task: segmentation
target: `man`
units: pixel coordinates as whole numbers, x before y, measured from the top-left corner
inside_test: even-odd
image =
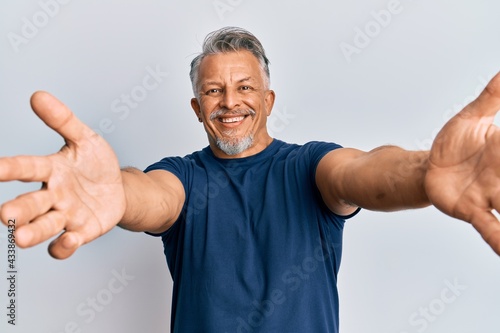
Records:
[[[268,61],[260,42],[249,32],[236,28],[225,28],[207,35],[201,54],[193,60],[190,73],[194,94],[191,105],[208,136],[209,147],[184,157],[165,158],[142,171],[132,168],[120,170],[116,156],[105,141],[77,119],[63,104],[47,93],[38,91],[31,99],[32,107],[39,117],[67,141],[59,153],[44,157],[24,156],[0,159],[0,180],[40,181],[43,185],[41,190],[22,195],[2,206],[0,216],[4,222],[14,216],[18,222],[16,239],[20,247],[32,246],[61,233],[50,245],[49,252],[56,258],[67,258],[79,247],[102,235],[117,225],[129,230],[144,231],[162,238],[168,263],[174,282],[171,332],[338,332],[338,302],[336,281],[341,255],[342,230],[345,220],[362,208],[387,211],[422,207],[432,204],[447,214],[471,223],[496,253],[500,255],[500,225],[491,211],[500,208],[499,153],[500,133],[492,123],[500,104],[500,75],[495,76],[480,96],[446,124],[437,137],[430,152],[411,152],[389,145],[365,152],[324,142],[311,142],[301,146],[282,142],[269,136],[265,123],[272,110],[275,94],[270,88]]]

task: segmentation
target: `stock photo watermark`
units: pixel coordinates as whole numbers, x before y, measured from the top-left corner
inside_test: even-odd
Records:
[[[295,265],[291,266],[284,270],[281,276],[281,281],[282,285],[273,289],[269,294],[267,298],[262,300],[254,300],[252,303],[253,310],[247,314],[236,318],[237,325],[236,333],[249,333],[260,332],[260,328],[265,322],[269,318],[275,313],[276,309],[287,301],[287,292],[292,293],[297,291],[302,286],[304,282],[310,280],[311,276],[321,267],[321,263],[325,262],[332,254],[336,252],[335,247],[341,247],[341,244],[327,243],[318,238],[318,244],[311,255],[305,257]]]
[[[214,9],[218,16],[221,21],[224,21],[226,13],[230,13],[234,11],[234,10],[244,2],[243,0],[214,0],[212,3]]]
[[[478,84],[475,88],[472,94],[467,96],[460,102],[455,104],[451,107],[446,109],[442,114],[442,119],[445,124],[447,122],[471,102],[476,99],[487,85],[488,81],[484,76],[478,76]],[[441,130],[442,126],[433,129],[429,137],[422,139],[418,139],[414,141],[418,149],[423,150],[427,150],[431,149],[433,141],[439,132]]]
[[[353,26],[354,35],[351,41],[343,41],[338,45],[347,63],[351,63],[353,61],[353,57],[362,53],[384,30],[388,28],[390,24],[394,22],[394,19],[402,13],[405,7],[401,0],[390,0],[383,9],[376,10],[372,10],[369,15],[369,19],[364,24]],[[413,0],[405,0],[410,2]]]
[[[288,112],[288,108],[285,106],[282,108],[274,108],[268,120],[268,131],[270,136],[274,137],[278,134],[283,132],[292,122],[296,118],[295,114]]]
[[[398,185],[404,184],[408,177],[413,177],[415,173],[415,170],[421,169],[422,170],[426,169],[427,167],[428,160],[426,155],[414,154],[408,154],[405,160],[397,166],[397,169],[393,171],[386,171],[382,174],[391,191],[394,192],[402,190],[398,186]]]
[[[102,136],[109,134],[115,131],[117,127],[117,121],[123,121],[129,117],[132,111],[138,108],[142,102],[144,102],[151,92],[159,88],[166,78],[168,77],[169,73],[164,71],[158,63],[155,67],[147,66],[145,69],[146,74],[142,78],[140,82],[132,87],[127,93],[123,93],[112,101],[110,105],[110,111],[117,116],[118,120],[108,117],[104,117],[99,120],[97,128],[93,128],[95,132]]]
[[[15,241],[16,219],[8,219],[7,224],[7,262],[6,271],[7,289],[6,293],[7,299],[6,313],[7,319],[7,323],[14,326],[16,325],[18,310],[17,296],[18,292],[18,274],[17,251],[17,247]]]
[[[426,168],[427,160],[425,157],[414,154],[409,154],[407,161],[409,163],[401,163],[394,172],[385,172],[383,176],[391,191],[398,191],[397,185],[402,183],[414,174],[416,168]],[[485,77],[481,76],[478,79],[478,84],[471,95],[466,96],[462,101],[445,110],[442,114],[442,119],[445,124],[448,121],[464,108],[471,102],[477,98],[489,81]],[[433,129],[429,137],[415,140],[415,144],[418,150],[422,151],[426,151],[430,150],[436,137],[444,125],[441,125]]]
[[[441,315],[454,303],[455,303],[462,294],[468,287],[460,282],[455,278],[452,283],[449,279],[444,280],[444,284],[445,286],[436,297],[431,300],[425,305],[420,307],[409,316],[408,321],[409,325],[413,328],[409,331],[402,331],[399,333],[411,333],[415,332],[422,333],[426,331],[432,324],[436,322]]]
[[[101,313],[115,300],[116,296],[124,291],[131,281],[135,280],[135,276],[128,274],[123,267],[122,270],[118,271],[114,269],[111,272],[112,277],[107,282],[104,288],[100,289],[94,294],[86,298],[85,300],[78,304],[75,311],[80,320],[74,321],[68,321],[64,326],[63,330],[58,331],[57,333],[83,333],[83,327],[91,323],[95,320],[99,313]]]
[[[62,6],[66,5],[72,1],[70,0],[43,0],[38,2],[39,9],[29,18],[25,16],[21,18],[21,26],[17,32],[8,32],[7,37],[12,48],[17,54],[20,50],[20,47],[27,44],[37,36],[43,28],[44,28],[60,13]]]

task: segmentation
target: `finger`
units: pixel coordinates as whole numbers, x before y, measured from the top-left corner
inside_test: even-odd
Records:
[[[66,141],[75,143],[86,137],[94,134],[94,132],[74,115],[69,108],[49,93],[41,91],[38,91],[33,94],[31,98],[31,106],[34,111],[43,122],[62,136]]]
[[[8,202],[2,205],[0,215],[3,222],[12,217],[16,217],[16,220],[21,222],[21,225],[33,220],[39,216],[48,212],[53,205],[57,200],[54,196],[54,192],[46,190],[38,190],[38,191],[27,193],[19,196],[15,199]]]
[[[92,216],[80,210],[77,210],[71,216],[72,222],[70,227],[66,226],[65,232],[49,244],[49,252],[51,256],[57,259],[64,259],[70,256],[81,246],[101,236],[104,232],[97,220],[93,220]]]
[[[494,117],[500,109],[500,71],[492,78],[485,88],[478,97],[465,108],[461,113],[462,115],[467,116]]]
[[[29,224],[19,227],[16,231],[16,241],[19,246],[23,248],[37,245],[47,240],[61,232],[64,228],[66,219],[59,211],[51,211],[37,218]]]
[[[500,223],[496,217],[490,212],[481,212],[475,214],[472,218],[471,223],[484,239],[496,253],[500,256]]]
[[[6,157],[0,158],[0,181],[7,181],[18,180],[28,182],[32,181],[37,182],[42,182],[47,181],[52,171],[52,164],[49,157],[35,156],[17,156],[15,157]]]
[[[77,231],[66,231],[52,242],[49,246],[49,252],[51,256],[57,259],[65,259],[72,255],[83,243],[79,234]]]

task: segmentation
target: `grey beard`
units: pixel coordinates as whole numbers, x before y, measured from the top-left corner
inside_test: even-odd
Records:
[[[253,143],[253,133],[248,136],[243,138],[238,139],[234,138],[216,138],[216,146],[226,154],[230,156],[239,154],[251,147]],[[249,109],[239,109],[230,111],[227,109],[223,108],[213,112],[210,116],[210,120],[213,121],[217,118],[225,114],[229,113],[235,116],[242,115],[249,115],[253,118],[256,114],[255,110]],[[230,131],[226,133],[230,136]]]
[[[226,138],[216,138],[216,146],[226,154],[231,156],[239,154],[251,147],[253,143],[253,135],[250,135],[240,139]]]

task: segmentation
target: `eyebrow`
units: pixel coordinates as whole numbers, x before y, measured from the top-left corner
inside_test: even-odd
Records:
[[[252,77],[250,76],[247,77],[239,80],[238,79],[237,83],[243,83],[241,82],[251,81],[252,79]]]
[[[205,81],[207,82],[202,82],[202,86],[211,85],[220,85],[220,82],[218,81]]]
[[[211,85],[219,85],[222,83],[219,81],[207,81],[202,83],[202,86]],[[252,81],[252,77],[250,76],[243,78],[237,81],[236,83],[240,83],[250,81]]]

